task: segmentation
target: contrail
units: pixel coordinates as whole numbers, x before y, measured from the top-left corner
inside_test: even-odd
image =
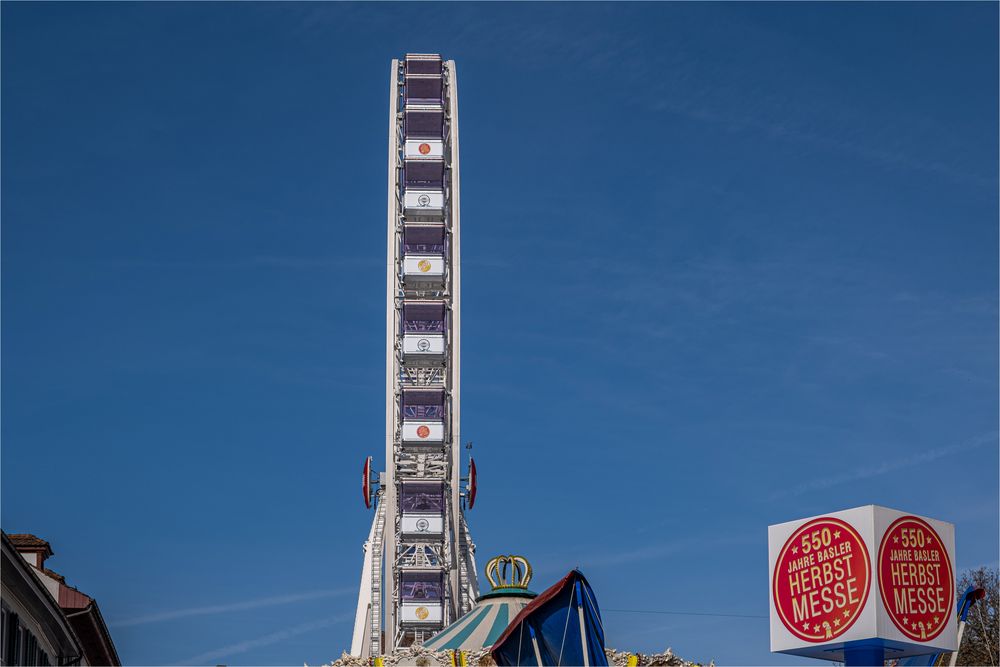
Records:
[[[354,619],[354,613],[328,617],[282,630],[254,639],[240,642],[209,651],[179,662],[180,665],[190,665],[213,664],[219,658],[248,651],[257,648],[273,644],[321,628]]]
[[[116,627],[124,627],[158,622],[194,616],[208,615],[239,611],[316,599],[342,596],[354,592],[354,589],[330,589],[261,598],[234,603],[188,608],[156,613],[138,617],[114,621],[109,624]]]
[[[838,485],[890,473],[902,469],[930,462],[951,455],[976,448],[996,440],[998,436],[997,431],[979,436],[965,442],[920,452],[908,458],[886,461],[876,465],[858,468],[851,472],[838,475],[824,477],[800,484],[786,490],[778,491],[770,495],[770,501],[789,496],[795,496],[814,491],[822,490]]]

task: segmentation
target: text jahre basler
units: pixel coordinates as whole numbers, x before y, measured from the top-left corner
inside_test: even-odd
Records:
[[[813,551],[789,563],[787,573],[789,577],[789,590],[792,596],[793,615],[794,621],[807,620],[821,613],[825,614],[860,602],[860,592],[857,585],[857,577],[854,572],[853,553],[850,541]]]

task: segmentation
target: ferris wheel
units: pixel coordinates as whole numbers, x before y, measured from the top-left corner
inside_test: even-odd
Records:
[[[403,60],[392,60],[390,76],[386,324],[386,471],[374,474],[370,455],[363,463],[362,493],[366,507],[374,507],[374,517],[365,550],[351,652],[355,656],[371,657],[425,641],[472,608],[478,594],[474,549],[463,511],[475,503],[477,470],[471,458],[467,475],[461,476],[460,417],[460,218],[457,84],[455,64],[436,54],[407,54]]]

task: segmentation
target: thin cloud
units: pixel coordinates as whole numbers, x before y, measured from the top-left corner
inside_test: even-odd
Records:
[[[965,442],[920,452],[908,458],[886,461],[876,465],[862,467],[850,472],[821,478],[795,486],[787,490],[777,491],[770,496],[770,501],[790,496],[796,496],[815,491],[823,490],[835,486],[882,475],[923,464],[956,454],[974,449],[997,440],[998,434],[993,432],[978,436]]]
[[[337,597],[352,593],[355,589],[332,589],[260,598],[233,603],[188,608],[168,611],[115,621],[109,624],[115,627],[125,627],[165,621],[188,617],[219,614],[293,603],[309,600]]]
[[[642,561],[662,559],[677,553],[714,547],[718,547],[751,544],[760,540],[748,535],[728,535],[723,537],[709,538],[690,538],[678,540],[665,544],[654,545],[642,548],[632,548],[610,553],[599,554],[591,558],[581,558],[581,565],[589,567],[598,567],[613,566]]]
[[[749,534],[734,534],[720,537],[681,538],[667,543],[656,544],[639,548],[629,548],[617,551],[611,551],[583,556],[578,554],[589,554],[592,549],[582,544],[565,552],[551,555],[545,558],[545,562],[560,561],[563,565],[548,564],[532,569],[537,575],[560,571],[565,571],[568,567],[575,566],[586,569],[594,569],[652,560],[662,560],[679,553],[718,547],[728,547],[754,544],[760,542],[760,537]]]
[[[903,152],[869,145],[841,136],[794,128],[787,124],[762,119],[748,113],[735,114],[728,111],[717,111],[710,108],[677,101],[676,93],[655,101],[652,105],[653,110],[671,112],[704,122],[723,125],[736,130],[747,129],[763,133],[772,138],[835,150],[887,166],[925,172],[950,178],[955,182],[969,184],[983,188],[992,188],[996,181],[986,176],[970,172],[938,160],[918,158]]]
[[[252,640],[247,640],[208,651],[179,662],[180,665],[192,665],[213,664],[219,658],[246,652],[253,649],[274,644],[315,630],[351,620],[354,618],[354,613],[337,615],[287,628]]]
[[[239,270],[266,268],[293,270],[338,269],[353,269],[381,265],[385,260],[371,254],[371,256],[255,256],[224,258],[186,259],[182,258],[162,259],[114,259],[106,262],[115,268],[132,269],[195,270],[206,269]]]

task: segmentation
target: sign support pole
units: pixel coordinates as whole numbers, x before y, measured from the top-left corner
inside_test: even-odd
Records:
[[[951,653],[949,664],[950,667],[955,667],[957,663],[958,654],[961,648],[961,644],[968,615],[971,608],[977,600],[983,599],[986,594],[985,589],[969,586],[959,604],[958,611],[959,622],[957,636],[957,646],[955,651]]]
[[[846,644],[844,648],[844,660],[845,667],[874,667],[884,665],[884,650],[881,646],[866,643],[862,643],[857,645]]]

